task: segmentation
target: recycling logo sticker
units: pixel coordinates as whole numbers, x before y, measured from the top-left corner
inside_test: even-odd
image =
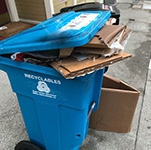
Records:
[[[39,91],[49,93],[50,91],[50,89],[46,83],[42,81],[39,81],[38,84],[37,88]]]
[[[53,94],[49,93],[51,92],[51,90],[47,84],[46,82],[42,81],[38,81],[37,85],[36,89],[37,87],[37,90],[32,90],[32,93],[35,95],[46,97],[56,99],[57,96]]]

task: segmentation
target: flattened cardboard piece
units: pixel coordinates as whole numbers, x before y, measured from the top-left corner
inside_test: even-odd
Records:
[[[93,48],[81,47],[76,47],[73,52],[75,53],[86,54],[96,54],[101,55],[102,54],[104,50],[109,51],[110,51],[110,49],[106,49],[102,48],[101,49],[95,48],[91,49]]]
[[[117,53],[121,52],[121,50],[117,50],[106,48],[93,48],[93,51],[92,48],[88,47],[90,48],[86,47],[76,47],[73,52],[73,53],[86,54],[97,54],[101,56],[102,57],[109,57],[115,54],[119,54]]]
[[[64,49],[60,49],[59,58],[62,58],[70,56],[74,48],[62,48]]]
[[[75,58],[71,57],[65,58],[58,61],[54,61],[50,63],[51,66],[59,72],[66,78],[73,78],[75,77],[84,75],[92,72],[93,71],[100,69],[106,66],[108,66],[118,61],[120,61],[126,58],[131,57],[131,54],[125,53],[126,52],[122,52],[118,54],[111,57],[105,58],[100,58],[100,56],[98,55],[92,55],[88,56],[88,58],[84,60],[80,61],[79,61]]]
[[[83,47],[87,47],[104,48],[111,48],[111,45],[118,40],[121,45],[123,44],[123,42],[127,41],[130,33],[131,33],[131,30],[126,27],[126,25],[105,25],[94,37],[89,43],[83,46]],[[121,37],[120,35],[121,33]]]
[[[117,35],[119,34],[117,33],[119,33],[127,26],[123,25],[108,25],[104,26],[102,30],[101,30],[95,35],[98,35],[101,40],[107,45],[109,45],[110,41]]]
[[[121,133],[126,133],[131,131],[131,127],[133,120],[134,115],[138,100],[140,92],[136,89],[132,87],[124,82],[110,76],[106,75],[104,75],[104,79],[101,94],[100,105],[97,111],[93,112],[90,118],[90,128],[97,130],[104,131],[116,132]]]

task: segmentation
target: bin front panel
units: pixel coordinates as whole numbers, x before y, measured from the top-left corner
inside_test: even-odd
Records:
[[[87,134],[89,120],[88,115],[91,105],[95,101],[97,106],[99,104],[101,85],[102,87],[103,69],[95,72],[94,73],[73,79],[66,79],[54,70],[55,69],[30,64],[26,63],[15,62],[6,58],[0,58],[0,68],[7,72],[13,90],[17,95],[18,99],[25,123],[30,140],[39,143],[44,146],[48,150],[52,149],[57,150],[69,150],[73,149],[78,150],[81,145]]]
[[[71,107],[78,108],[83,108],[88,101],[86,99],[90,98],[94,101],[99,101],[100,90],[102,83],[102,78],[103,70],[100,70],[91,74],[73,79],[66,79],[52,68],[43,67],[43,66],[32,65],[32,64],[16,62],[8,59],[7,59],[3,61],[7,62],[6,61],[8,62],[3,64],[3,70],[7,72],[12,88],[14,92],[19,93],[33,97],[38,98],[39,103],[43,104],[44,105],[51,105],[57,103],[63,104]],[[0,63],[2,62],[1,60]],[[77,99],[78,96],[78,101]]]

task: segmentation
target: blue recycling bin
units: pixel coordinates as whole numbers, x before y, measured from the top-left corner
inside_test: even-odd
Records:
[[[89,123],[89,114],[91,110],[93,104],[96,103],[95,107],[92,111],[96,110],[99,104],[100,94],[104,69],[95,72],[82,77],[78,77],[74,79],[66,79],[60,74],[54,70],[55,69],[35,65],[22,62],[13,61],[8,58],[0,57],[0,69],[4,70],[7,74],[11,84],[13,91],[16,93],[23,117],[28,134],[31,141],[41,146],[46,150],[79,150],[82,143],[86,137]]]
[[[67,13],[60,16],[62,18],[56,17],[46,21],[34,27],[0,42],[0,69],[6,72],[13,90],[16,93],[23,117],[30,141],[40,146],[44,150],[78,150],[86,137],[88,131],[89,121],[89,117],[92,111],[94,111],[98,108],[100,99],[100,91],[101,91],[104,69],[99,70],[81,77],[77,77],[73,79],[65,79],[62,75],[52,68],[23,62],[15,61],[9,58],[15,52],[24,52],[53,49],[62,47],[61,45],[66,47],[77,46],[84,43],[83,41],[90,39],[103,25],[110,16],[108,12],[104,12],[104,16],[101,21],[99,16],[103,12],[94,12],[96,21],[94,19],[88,25],[87,31],[91,28],[93,32],[87,35],[84,28],[79,29],[85,35],[79,36],[80,32],[76,33],[75,29],[71,31],[63,30],[59,37],[53,39],[51,34],[50,36],[48,31],[52,31],[51,24],[52,22],[52,29],[57,22],[61,23],[65,25],[63,19],[67,19],[67,25],[72,16],[73,18],[73,12],[69,12],[69,18]],[[75,36],[64,37],[65,33],[74,33]],[[99,27],[94,24],[98,23]],[[28,150],[32,150],[29,148],[25,147]],[[78,15],[82,15],[79,11]],[[76,17],[78,13],[74,13]],[[79,38],[75,38],[76,34]],[[56,30],[55,33],[59,33]]]

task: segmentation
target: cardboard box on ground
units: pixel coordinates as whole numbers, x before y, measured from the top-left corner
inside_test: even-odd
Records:
[[[92,113],[90,119],[90,128],[97,130],[104,131],[116,132],[121,133],[126,133],[131,131],[131,128],[135,111],[137,105],[138,99],[140,92],[136,89],[132,87],[124,82],[105,74],[102,88],[100,103],[98,110]]]

